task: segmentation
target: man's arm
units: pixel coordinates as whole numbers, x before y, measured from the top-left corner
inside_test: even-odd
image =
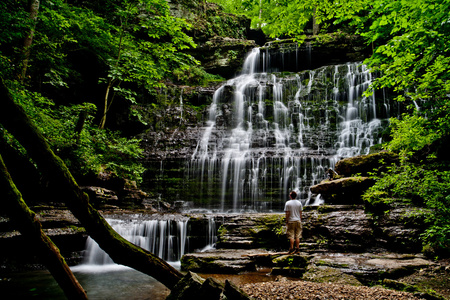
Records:
[[[285,211],[286,219],[286,223],[287,225],[290,215],[290,211]]]

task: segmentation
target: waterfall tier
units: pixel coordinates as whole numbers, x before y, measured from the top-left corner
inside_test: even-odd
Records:
[[[121,217],[111,218],[106,219],[113,229],[123,237],[134,244],[147,250],[168,262],[178,262],[185,253],[197,251],[213,248],[217,239],[216,234],[217,229],[215,219],[211,217],[206,218],[202,221],[197,221],[195,227],[189,226],[188,217],[179,215],[175,216],[167,215],[161,217],[148,215],[130,215],[125,218]],[[94,240],[89,237],[86,243],[86,249],[84,254],[83,265],[96,266],[102,266],[115,264],[112,260],[99,246]]]
[[[248,56],[243,66],[243,74],[227,82],[215,92],[202,138],[198,142],[197,147],[186,167],[188,183],[195,186],[198,198],[194,202],[194,206],[204,206],[221,211],[281,211],[290,190],[296,190],[306,205],[316,202],[316,195],[311,195],[309,187],[326,178],[326,172],[341,158],[369,153],[370,147],[381,142],[382,131],[390,115],[390,103],[379,90],[368,96],[364,96],[372,81],[372,75],[365,65],[359,62],[328,66],[296,73],[284,72],[267,73],[265,65],[269,66],[270,59],[256,47]]]

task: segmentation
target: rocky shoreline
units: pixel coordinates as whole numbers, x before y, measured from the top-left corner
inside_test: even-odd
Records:
[[[362,299],[366,297],[374,299],[381,295],[388,297],[382,299],[450,299],[450,269],[449,260],[435,261],[428,259],[421,254],[402,254],[389,252],[383,253],[357,253],[317,252],[304,252],[297,255],[290,255],[258,249],[214,249],[206,252],[186,254],[182,259],[182,269],[204,273],[217,273],[244,274],[261,269],[268,269],[268,275],[278,275],[276,281],[251,283],[241,283],[241,288],[256,299]],[[349,297],[353,291],[358,291],[361,296]],[[308,287],[309,293],[303,290],[304,285]],[[291,294],[288,290],[296,290],[295,294]],[[393,290],[410,292],[408,293],[399,293]],[[376,290],[368,287],[377,286]]]
[[[290,295],[295,295],[294,299],[310,299],[315,297],[319,299],[348,299],[346,295],[354,290],[364,295],[353,299],[387,294],[386,299],[450,299],[450,267],[449,260],[436,261],[421,254],[414,240],[417,230],[406,226],[403,218],[394,218],[402,215],[401,209],[385,220],[377,219],[378,228],[374,229],[370,216],[364,213],[364,208],[360,206],[332,205],[334,206],[306,207],[304,214],[304,234],[301,245],[302,253],[297,255],[286,255],[285,250],[286,240],[283,234],[279,231],[283,223],[283,213],[245,214],[178,214],[184,218],[189,217],[190,237],[194,242],[197,236],[205,236],[205,223],[213,217],[217,227],[217,239],[216,248],[208,251],[185,254],[181,259],[182,272],[192,271],[201,274],[233,274],[239,276],[262,269],[267,269],[270,276],[278,278],[268,283],[256,282],[239,284],[242,289],[251,291],[250,295],[257,299],[290,299]],[[81,261],[87,235],[76,219],[66,209],[42,208],[38,213],[45,231],[60,248],[69,264],[76,265]],[[14,265],[16,269],[36,269],[40,266],[30,257],[27,245],[19,240],[21,235],[11,229],[6,219],[2,219],[0,223],[3,232],[0,237],[2,264],[3,272]],[[113,214],[117,217],[127,218],[131,215],[141,214],[141,219],[168,217],[161,213],[145,215],[143,210],[119,210],[113,209],[102,211],[105,216]],[[375,285],[411,292],[405,296],[392,291],[382,292],[368,288]],[[318,285],[322,286],[319,294],[313,294]],[[386,235],[374,235],[374,230],[382,231]]]

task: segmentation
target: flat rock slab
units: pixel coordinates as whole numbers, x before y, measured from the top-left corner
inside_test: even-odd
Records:
[[[254,271],[256,268],[255,260],[251,257],[257,254],[269,253],[267,251],[259,249],[213,249],[203,252],[186,254],[181,259],[181,266],[182,270],[187,270],[197,272],[209,273],[210,272],[228,274],[237,274],[246,271]]]
[[[398,278],[402,276],[406,276],[421,268],[425,268],[435,265],[433,261],[425,259],[423,255],[419,254],[406,254],[384,253],[379,254],[365,253],[302,253],[294,255],[286,255],[286,253],[274,252],[258,249],[213,249],[209,251],[184,255],[181,260],[182,269],[196,272],[207,273],[211,272],[229,274],[237,274],[241,272],[255,270],[257,266],[262,266],[274,268],[300,268],[312,271],[312,268],[327,268],[328,276],[335,273],[329,271],[330,268],[336,270],[340,274],[345,274],[358,277],[362,279],[375,280],[386,278]],[[282,262],[290,262],[285,266]]]
[[[397,277],[407,275],[419,269],[435,265],[433,261],[425,259],[423,255],[419,254],[397,254],[393,253],[379,254],[363,253],[359,254],[351,253],[330,253],[326,254],[314,254],[309,263],[318,266],[326,266],[338,269],[344,273],[355,275],[361,277],[372,277],[376,276],[385,277]]]

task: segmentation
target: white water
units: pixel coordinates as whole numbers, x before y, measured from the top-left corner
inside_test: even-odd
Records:
[[[389,104],[384,98],[376,99],[375,95],[368,97],[362,96],[372,82],[372,76],[367,68],[359,63],[351,63],[327,67],[299,73],[266,73],[264,67],[270,64],[270,57],[267,51],[260,60],[260,51],[257,47],[248,55],[243,66],[243,74],[230,80],[215,92],[206,123],[203,136],[200,140],[189,164],[189,177],[200,181],[199,197],[212,197],[218,199],[219,204],[210,205],[221,211],[275,211],[281,207],[291,190],[296,190],[306,205],[316,205],[322,202],[320,197],[310,194],[309,187],[325,179],[327,169],[332,168],[339,159],[368,153],[371,146],[381,142],[382,121],[377,115],[377,101],[382,101],[381,109],[385,120],[389,115]],[[259,74],[255,70],[263,70]]]
[[[173,220],[169,218],[162,220],[146,220],[141,217],[131,218],[125,219],[106,219],[113,229],[123,237],[134,244],[147,250],[175,266],[178,266],[180,259],[188,250],[188,219],[179,220]],[[76,267],[76,271],[93,272],[106,272],[120,270],[126,267],[115,264],[108,254],[104,252],[94,240],[88,237],[86,244],[86,248],[82,264]],[[214,217],[210,216],[206,230],[207,234],[205,237],[205,246],[201,251],[214,248],[217,239],[216,232],[216,227]]]
[[[133,219],[129,220],[113,219],[106,219],[112,228],[123,237],[134,244],[143,248],[151,252],[157,256],[169,262],[176,262],[180,260],[181,256],[185,254],[187,237],[187,227],[188,219],[175,221],[167,220],[145,220]],[[82,265],[94,266],[97,265],[114,269],[116,265],[110,257],[98,245],[94,240],[89,237],[86,244],[86,249]]]

